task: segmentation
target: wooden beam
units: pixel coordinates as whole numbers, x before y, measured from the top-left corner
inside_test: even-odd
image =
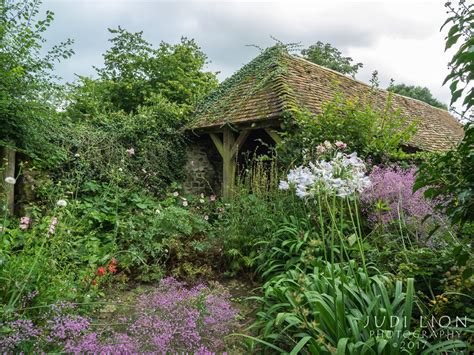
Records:
[[[236,140],[232,148],[231,153],[231,158],[233,159],[237,153],[239,149],[245,141],[250,133],[250,130],[247,129],[242,131]]]
[[[222,158],[224,158],[224,150],[222,142],[220,138],[214,133],[209,133],[209,134],[217,149]]]
[[[235,158],[234,160],[231,153],[235,142],[235,138],[233,132],[229,127],[225,127],[223,135],[223,198],[230,198],[233,189],[235,176],[236,165]]]
[[[280,136],[277,131],[273,130],[269,128],[265,128],[265,132],[273,139],[276,144],[280,144],[282,141],[281,137]]]

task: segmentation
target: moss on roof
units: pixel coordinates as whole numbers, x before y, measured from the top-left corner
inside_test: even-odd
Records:
[[[360,99],[369,96],[378,104],[382,105],[387,101],[388,92],[380,89],[373,90],[370,86],[332,70],[323,67],[296,56],[290,55],[283,46],[275,46],[266,50],[226,80],[209,96],[201,102],[192,121],[188,128],[192,130],[199,129],[203,130],[231,124],[237,125],[250,122],[281,118],[285,112],[297,109],[306,109],[316,114],[321,112],[323,104],[340,92],[347,98]],[[449,149],[463,137],[462,128],[458,121],[447,112],[415,99],[393,94],[392,103],[394,109],[398,109],[409,119],[418,121],[418,130],[410,142],[414,146],[423,150],[434,151]]]

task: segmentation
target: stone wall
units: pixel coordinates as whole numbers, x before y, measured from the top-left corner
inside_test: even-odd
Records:
[[[220,157],[212,143],[207,137],[200,137],[192,140],[188,145],[186,154],[185,177],[183,184],[184,192],[190,194],[194,194],[196,195],[202,193],[208,194],[212,193],[217,194],[220,192],[220,182],[221,180],[219,170]]]

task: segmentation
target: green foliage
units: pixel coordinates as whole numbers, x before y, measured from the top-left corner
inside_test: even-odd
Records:
[[[405,96],[417,99],[435,107],[447,110],[447,106],[435,98],[427,87],[416,86],[412,85],[400,84],[395,85],[390,85],[387,89],[388,91]]]
[[[445,4],[448,9],[449,16],[441,28],[442,29],[450,23],[451,26],[446,37],[446,42],[445,51],[456,45],[461,40],[463,41],[453,56],[449,64],[451,72],[445,79],[444,84],[450,81],[451,101],[450,106],[457,102],[465,95],[462,104],[464,108],[464,114],[472,108],[474,101],[474,88],[468,84],[474,79],[474,54],[472,50],[474,43],[473,29],[472,24],[474,20],[474,4],[470,4],[464,0],[459,0],[457,9],[450,1]]]
[[[361,353],[362,349],[382,354],[397,354],[406,345],[402,340],[402,333],[409,330],[409,325],[400,320],[410,320],[414,293],[414,284],[412,279],[408,281],[405,292],[400,281],[393,286],[386,277],[380,276],[366,277],[362,269],[358,269],[354,277],[341,265],[326,264],[314,269],[313,273],[306,274],[293,270],[276,277],[265,284],[262,291],[268,296],[258,300],[263,303],[263,310],[258,313],[257,327],[262,330],[262,340],[270,339],[273,343],[288,351],[293,351],[298,347],[298,353],[308,354],[345,353]],[[399,318],[400,322],[395,326],[391,326],[388,320],[392,316]],[[387,319],[380,328],[375,325],[375,319],[381,320]],[[388,333],[392,329],[392,337],[374,334]]]
[[[319,234],[307,219],[298,219],[291,215],[288,220],[278,227],[270,239],[258,241],[255,245],[259,247],[261,251],[257,256],[258,264],[257,271],[265,280],[272,276],[284,273],[289,270],[299,269],[303,272],[311,271],[316,263],[320,262],[322,258],[325,254],[323,250],[324,246]]]
[[[370,97],[366,100],[360,100],[354,101],[338,95],[333,100],[328,102],[324,105],[320,114],[314,115],[307,112],[298,112],[295,116],[296,127],[284,139],[282,144],[278,147],[281,158],[288,164],[302,161],[304,155],[308,161],[316,156],[316,147],[326,140],[334,142],[339,141],[345,142],[363,158],[371,157],[375,163],[379,162],[383,159],[399,154],[400,147],[408,142],[416,128],[416,123],[410,123],[397,111],[392,108],[390,96],[383,108],[379,109],[370,101]]]
[[[62,134],[58,139],[58,143],[70,153],[64,165],[57,170],[53,170],[55,177],[62,180],[72,192],[88,181],[97,181],[106,182],[135,190],[143,189],[155,194],[162,193],[170,183],[180,179],[182,170],[185,163],[185,136],[178,131],[186,119],[181,107],[160,96],[156,96],[152,105],[140,107],[135,114],[127,114],[122,111],[91,116],[86,120],[72,122],[62,127]]]
[[[319,41],[318,42],[301,51],[301,53],[305,59],[317,64],[339,72],[343,74],[349,74],[354,78],[359,69],[363,67],[363,63],[352,64],[353,60],[351,57],[344,57],[339,50],[328,43],[325,44]]]
[[[465,280],[471,278],[474,270],[472,266],[473,257],[470,245],[474,222],[474,122],[467,122],[464,126],[464,137],[455,149],[428,158],[419,168],[415,189],[426,188],[425,195],[430,198],[443,199],[444,203],[439,206],[450,218],[452,223],[460,226],[461,235],[469,236],[465,239],[465,247],[459,246],[454,258],[458,267],[467,267],[462,275]],[[468,4],[464,1],[460,1],[458,10],[454,8],[449,1],[446,5],[451,15],[446,21],[443,27],[449,23],[453,26],[449,29],[446,39],[446,50],[454,45],[461,39],[465,40],[454,55],[450,63],[451,73],[446,77],[445,82],[451,81],[450,89],[452,97],[451,104],[457,102],[464,93],[468,91],[462,104],[465,113],[472,109],[474,98],[473,88],[463,84],[472,80],[474,71],[471,48],[473,44],[472,27],[472,21],[474,17],[474,4]],[[458,89],[459,84],[464,86]]]
[[[294,200],[288,199],[285,195],[280,193],[276,188],[278,180],[278,171],[274,162],[264,161],[254,161],[249,163],[249,167],[244,175],[238,181],[231,197],[221,208],[216,225],[219,235],[222,236],[223,248],[225,256],[227,274],[234,275],[243,272],[253,272],[258,265],[258,259],[263,247],[262,242],[270,240],[279,223],[283,221],[287,212],[294,204]]]
[[[68,40],[55,46],[48,50],[44,46],[44,33],[52,23],[54,16],[52,12],[47,11],[43,20],[38,18],[40,2],[30,0],[21,2],[9,1],[2,1],[0,21],[0,126],[2,127],[0,135],[0,146],[11,145],[16,146],[30,156],[41,159],[57,160],[61,155],[51,144],[50,132],[55,130],[56,125],[54,104],[56,101],[58,89],[54,82],[55,77],[52,73],[55,62],[65,59],[71,56],[73,52],[70,48],[72,41]]]
[[[79,82],[71,87],[70,104],[69,110],[73,116],[92,115],[102,112],[117,111],[122,110],[128,113],[136,113],[140,106],[153,104],[155,96],[160,96],[180,106],[188,114],[198,100],[218,84],[214,73],[203,71],[207,58],[194,41],[182,37],[180,44],[172,45],[162,42],[158,48],[153,48],[151,44],[144,40],[142,32],[132,33],[118,27],[118,29],[108,29],[113,36],[110,40],[112,46],[104,55],[104,68],[97,69],[98,79],[92,80],[81,76]]]
[[[446,199],[445,204],[438,206],[444,210],[453,223],[458,224],[474,223],[474,123],[469,123],[465,125],[465,134],[463,139],[456,149],[438,155],[434,155],[421,164],[418,172],[415,189],[426,188],[425,195],[430,198],[442,198]]]

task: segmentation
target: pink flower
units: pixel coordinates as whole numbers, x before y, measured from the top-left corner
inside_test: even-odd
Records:
[[[210,195],[209,200],[213,202],[214,201],[216,200],[216,195],[212,194],[214,195]]]
[[[126,153],[130,156],[131,156],[135,155],[135,151],[133,147],[128,149],[127,148]]]
[[[21,217],[20,221],[19,228],[24,231],[27,230],[31,221],[31,219],[29,217],[25,216],[23,217]]]
[[[335,141],[335,144],[337,148],[342,150],[346,148],[347,146],[347,144],[341,141],[337,141],[336,143]]]
[[[57,218],[56,217],[52,217],[54,218],[51,221],[50,226],[48,232],[48,234],[53,234],[55,233],[55,229],[58,222]]]

